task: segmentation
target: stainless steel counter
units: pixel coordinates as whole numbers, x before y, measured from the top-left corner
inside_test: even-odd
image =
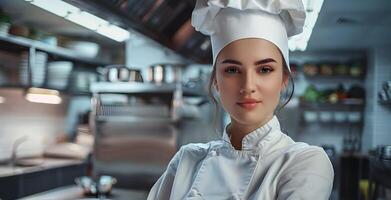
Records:
[[[48,199],[65,200],[76,199],[91,198],[89,197],[84,197],[82,189],[74,185],[70,186],[67,186],[58,188],[45,192],[22,198],[22,200],[37,200]],[[119,189],[114,189],[111,195],[106,198],[99,198],[101,199],[130,200],[128,199],[135,200],[143,200],[147,199],[148,191],[129,190]]]
[[[71,159],[67,159],[49,158],[36,158],[34,159],[29,159],[29,161],[39,160],[40,162],[42,159],[42,163],[40,165],[34,166],[25,167],[23,166],[0,165],[0,178],[8,176],[13,176],[22,174],[26,173],[30,173],[54,168],[63,167],[74,165],[81,164],[84,162],[80,160]]]
[[[84,161],[72,159],[65,159],[45,158],[39,165],[30,167],[12,166],[4,165],[0,166],[0,199],[4,200],[13,199],[18,199],[26,196],[35,194],[52,189],[74,184],[74,180],[76,177],[85,176],[87,173],[88,163]]]

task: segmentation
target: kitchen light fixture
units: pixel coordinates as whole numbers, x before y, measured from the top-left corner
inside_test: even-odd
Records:
[[[52,13],[82,26],[98,33],[109,38],[119,42],[122,42],[126,40],[130,37],[130,33],[126,30],[115,25],[111,24],[111,23],[88,12],[83,11],[76,7],[61,0],[24,0],[34,5]]]
[[[4,97],[0,96],[0,104],[3,103],[7,102],[6,101],[6,99]]]
[[[301,34],[294,36],[289,39],[289,49],[292,51],[298,50],[305,51],[306,48],[316,22],[324,0],[303,0],[304,5],[306,10],[307,17],[306,18],[305,24],[303,28],[303,32]]]
[[[31,87],[33,88],[29,88],[25,97],[28,101],[36,103],[55,104],[60,104],[62,101],[60,94],[57,90],[46,89],[42,88],[37,88]]]

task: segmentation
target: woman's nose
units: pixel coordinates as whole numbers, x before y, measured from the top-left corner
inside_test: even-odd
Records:
[[[242,77],[242,85],[239,92],[241,93],[239,94],[243,94],[247,95],[250,94],[255,93],[255,85],[253,75],[250,73],[244,73]]]

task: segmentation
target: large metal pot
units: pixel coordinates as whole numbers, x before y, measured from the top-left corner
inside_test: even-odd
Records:
[[[157,63],[159,64],[154,64],[148,67],[147,70],[147,76],[146,81],[152,83],[160,84],[165,83],[176,83],[181,81],[181,69],[185,66],[184,64],[172,63]]]
[[[129,68],[124,65],[108,65],[110,66],[106,66],[103,70],[103,74],[105,81],[114,82],[143,82],[143,80],[140,69],[133,68]]]

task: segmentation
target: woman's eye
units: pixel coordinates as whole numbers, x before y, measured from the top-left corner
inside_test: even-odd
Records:
[[[270,67],[261,67],[259,70],[259,72],[264,74],[272,72],[274,70]]]
[[[226,68],[225,71],[225,72],[230,74],[239,73],[239,70],[237,68],[233,67],[228,67],[230,68]]]

